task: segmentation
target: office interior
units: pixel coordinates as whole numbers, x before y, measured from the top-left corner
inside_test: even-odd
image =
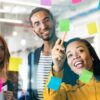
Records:
[[[19,98],[22,94],[22,91],[26,91],[28,87],[29,78],[28,77],[29,70],[28,61],[28,56],[29,52],[33,51],[33,53],[35,49],[42,45],[43,41],[38,37],[37,37],[35,33],[32,32],[32,28],[30,25],[29,20],[29,16],[32,10],[33,9],[37,7],[44,7],[50,10],[53,14],[56,20],[57,27],[56,29],[56,33],[58,37],[62,39],[63,37],[63,33],[59,31],[59,20],[64,19],[69,19],[70,21],[70,30],[67,32],[66,36],[65,41],[69,40],[70,38],[77,37],[83,38],[87,40],[92,44],[96,51],[100,59],[100,45],[99,47],[100,39],[100,9],[99,0],[81,0],[81,2],[74,4],[70,1],[72,0],[51,0],[51,5],[45,5],[41,4],[40,0],[0,0],[0,33],[5,39],[7,43],[8,47],[10,51],[11,57],[19,57],[22,59],[22,63],[20,64],[19,69],[17,73],[18,77],[18,82],[19,92],[18,96]],[[96,28],[94,33],[90,34],[89,31],[88,26],[90,23],[94,23],[95,27]],[[33,88],[35,87],[33,84],[34,84],[33,77],[34,79],[34,74],[31,80]]]

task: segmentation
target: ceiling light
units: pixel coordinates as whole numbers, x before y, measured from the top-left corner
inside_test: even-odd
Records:
[[[26,40],[24,39],[21,40],[21,45],[24,46],[26,45]]]
[[[20,24],[24,23],[20,20],[7,19],[0,18],[0,22],[12,23],[16,23]]]
[[[17,36],[17,32],[15,30],[12,34],[13,36]]]

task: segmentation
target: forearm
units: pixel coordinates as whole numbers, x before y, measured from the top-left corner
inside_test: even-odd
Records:
[[[62,94],[63,91],[61,92],[62,89],[61,88],[63,88],[60,86],[59,90],[56,91],[52,90],[52,89],[48,88],[48,84],[50,82],[52,76],[58,77],[57,78],[62,78],[63,75],[63,70],[61,72],[53,72],[51,69],[50,74],[46,83],[45,88],[44,88],[44,92],[43,95],[44,95],[44,100],[56,100],[57,99],[57,100],[61,100],[61,99],[63,96],[62,97],[59,97],[59,94]],[[54,85],[55,85],[55,84]],[[58,98],[58,99],[57,99]]]
[[[54,67],[53,65],[51,72],[52,76],[58,77],[58,78],[62,79],[63,75],[63,69],[59,70],[58,71],[54,70],[53,66]]]

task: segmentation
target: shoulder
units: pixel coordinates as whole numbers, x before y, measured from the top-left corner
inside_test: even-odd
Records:
[[[41,45],[43,46],[41,46],[34,51],[34,53],[42,51],[44,47],[44,44]]]
[[[38,64],[39,59],[40,55],[41,52],[44,46],[43,44],[41,47],[37,48],[34,52],[30,52],[28,55],[28,64],[31,65],[32,56],[32,54],[34,58],[32,59],[34,59],[34,63],[37,64]]]
[[[36,49],[34,50],[36,51],[33,51],[29,52],[28,56],[30,56],[33,52],[35,54],[39,52],[41,52],[42,48],[43,50],[44,45],[43,43],[43,45]]]

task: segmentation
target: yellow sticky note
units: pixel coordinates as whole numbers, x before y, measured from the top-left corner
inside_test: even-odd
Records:
[[[19,71],[19,66],[22,62],[22,58],[16,57],[11,57],[9,62],[9,66],[8,70],[11,71]]]
[[[95,22],[90,22],[92,23],[87,24],[88,30],[89,35],[90,34],[94,34],[97,33],[97,27]]]

